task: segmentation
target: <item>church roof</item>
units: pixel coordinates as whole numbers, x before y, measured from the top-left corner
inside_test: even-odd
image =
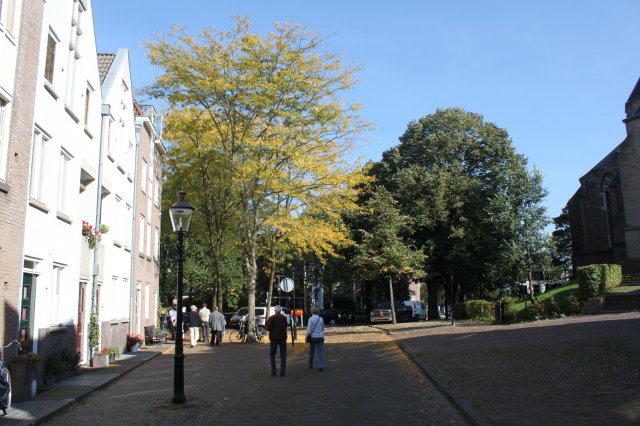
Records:
[[[628,100],[627,99],[627,104],[639,98],[640,98],[640,79],[639,79],[634,88]]]

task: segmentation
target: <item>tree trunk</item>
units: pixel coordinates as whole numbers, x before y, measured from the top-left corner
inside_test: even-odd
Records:
[[[440,318],[439,314],[438,299],[438,290],[441,284],[436,280],[430,280],[427,284],[427,293],[428,315],[428,320],[439,320]]]
[[[256,341],[253,330],[255,325],[255,296],[257,273],[256,248],[256,241],[255,234],[249,231],[246,238],[244,254],[245,258],[245,263],[247,275],[247,288],[248,304],[247,302],[248,312],[247,318],[248,326],[248,341],[253,343]]]
[[[390,299],[391,309],[392,319],[392,323],[395,324],[397,323],[396,318],[395,309],[395,305],[393,291],[392,281],[392,277],[390,275],[389,278],[389,283]]]

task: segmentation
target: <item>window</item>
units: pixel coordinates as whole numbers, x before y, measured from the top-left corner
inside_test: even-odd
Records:
[[[144,310],[145,314],[144,317],[147,321],[149,319],[150,309],[150,287],[149,283],[145,283],[145,295]]]
[[[155,227],[155,232],[154,239],[155,237],[154,244],[154,258],[157,262],[159,260],[160,244],[160,232],[159,228]]]
[[[8,142],[10,107],[9,102],[0,96],[0,181],[6,181],[7,165]]]
[[[151,239],[152,231],[151,233],[152,228],[151,223],[147,223],[147,231],[146,236],[147,234],[146,242],[145,253],[149,258],[151,255]]]
[[[64,213],[68,211],[68,188],[69,188],[68,184],[69,164],[71,160],[71,156],[63,150],[61,150],[59,160],[58,188],[58,198],[57,211]]]
[[[15,12],[16,0],[0,0],[0,21],[10,33],[14,33],[15,17]]]
[[[157,176],[156,178],[155,176],[154,185],[155,204],[158,208],[160,205],[160,182]]]
[[[84,126],[88,128],[89,122],[90,113],[91,97],[91,93],[93,92],[93,88],[88,84],[86,89],[85,92],[85,98],[84,119]]]
[[[32,151],[32,155],[30,175],[29,192],[30,197],[42,201],[44,182],[44,173],[46,161],[46,146],[49,139],[47,135],[39,128],[35,128],[34,131]]]
[[[51,33],[48,36],[46,56],[45,65],[45,72],[44,76],[49,83],[53,84],[54,72],[56,49],[57,41]]]
[[[147,161],[143,159],[142,163],[142,167],[140,179],[140,187],[143,193],[147,194],[146,185],[147,181],[148,165]]]
[[[138,228],[139,233],[138,252],[142,255],[144,250],[145,244],[145,233],[146,229],[145,222],[145,218],[142,214],[139,219],[139,230]]]
[[[52,278],[50,292],[50,324],[59,324],[60,298],[60,291],[63,279],[63,266],[54,264],[52,274]]]

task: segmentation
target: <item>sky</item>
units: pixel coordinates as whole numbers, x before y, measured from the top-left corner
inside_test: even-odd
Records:
[[[272,30],[275,22],[293,22],[328,38],[323,49],[342,55],[347,63],[363,67],[356,75],[359,84],[341,97],[362,102],[361,117],[373,123],[374,129],[365,135],[366,143],[354,153],[366,160],[380,161],[383,152],[397,145],[408,124],[441,108],[456,107],[482,115],[484,119],[508,131],[516,150],[544,174],[544,185],[549,193],[545,203],[549,217],[557,217],[579,186],[579,179],[625,139],[624,106],[640,75],[640,45],[637,32],[640,19],[640,0],[539,0],[532,2],[505,0],[210,0],[191,0],[183,3],[165,0],[97,0],[92,2],[97,45],[99,53],[114,52],[121,47],[129,50],[134,90],[150,84],[160,71],[149,64],[142,42],[169,32],[172,25],[182,25],[190,34],[198,34],[206,27],[229,31],[233,26],[232,16],[249,16],[253,32],[263,35]],[[160,106],[160,102],[138,98],[142,101]]]

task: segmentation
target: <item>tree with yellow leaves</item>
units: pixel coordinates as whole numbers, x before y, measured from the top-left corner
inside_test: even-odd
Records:
[[[349,163],[347,158],[359,136],[369,125],[358,116],[359,104],[347,104],[337,96],[353,87],[355,67],[345,65],[335,54],[321,52],[322,38],[298,25],[276,24],[273,32],[263,37],[250,32],[250,24],[247,18],[234,18],[235,26],[231,31],[204,30],[199,36],[188,35],[180,28],[145,44],[152,63],[163,70],[146,92],[150,95],[168,101],[172,119],[179,131],[169,157],[181,160],[174,163],[185,184],[194,184],[186,190],[192,194],[209,192],[197,179],[187,179],[200,162],[191,162],[188,158],[211,158],[227,177],[218,183],[224,187],[238,226],[247,277],[249,320],[253,323],[257,269],[256,257],[258,236],[267,232],[278,232],[303,251],[313,251],[319,254],[332,254],[335,247],[349,242],[347,232],[340,219],[340,212],[354,207],[355,188],[366,179],[360,167]],[[171,141],[174,135],[169,127],[164,137]]]

